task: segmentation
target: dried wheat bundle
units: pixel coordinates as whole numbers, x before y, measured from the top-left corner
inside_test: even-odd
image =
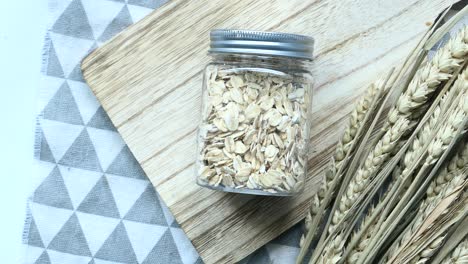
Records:
[[[371,151],[363,165],[357,172],[345,191],[345,195],[340,198],[338,209],[333,216],[329,231],[332,232],[337,224],[342,220],[373,175],[377,172],[388,158],[396,146],[401,137],[411,129],[410,121],[416,122],[415,118],[412,113],[425,106],[431,95],[440,87],[442,82],[449,79],[456,70],[460,67],[464,60],[464,56],[468,53],[468,27],[462,30],[457,36],[437,52],[432,61],[426,64],[417,71],[415,77],[409,85],[407,90],[400,96],[395,106],[388,115],[387,121],[384,127],[386,132],[380,141],[378,141],[373,151]]]
[[[426,156],[421,167],[412,183],[410,188],[401,199],[399,199],[398,203],[383,223],[379,225],[379,229],[376,233],[371,247],[367,248],[363,253],[362,262],[364,263],[370,259],[375,258],[376,251],[382,246],[382,242],[388,238],[390,233],[395,229],[396,223],[400,222],[404,215],[409,209],[409,205],[414,204],[414,199],[410,198],[416,195],[418,191],[421,192],[423,179],[429,173],[436,163],[440,164],[446,156],[450,147],[453,146],[464,129],[467,121],[468,105],[468,92],[462,95],[457,104],[448,114],[447,118],[437,130],[434,137],[428,147]],[[434,175],[431,173],[428,178],[429,179]]]
[[[309,213],[306,218],[306,230],[301,240],[301,250],[296,263],[302,262],[320,223],[324,221],[325,229],[321,234],[309,263],[424,263],[432,259],[448,240],[454,245],[453,231],[465,220],[468,209],[466,186],[468,182],[468,137],[465,133],[468,128],[468,71],[466,66],[468,59],[468,26],[465,26],[427,61],[423,61],[429,44],[434,44],[449,30],[448,26],[453,25],[464,15],[468,13],[468,7],[464,9],[439,30],[431,29],[401,67],[399,72],[383,78],[370,86],[353,111],[343,136],[339,141],[319,192],[314,196]],[[383,121],[382,128],[377,130],[380,118],[388,104],[392,105]],[[440,262],[448,253],[438,256]],[[325,208],[331,208],[327,218]],[[374,140],[370,140],[371,134],[375,134]],[[446,246],[444,252],[449,252]]]
[[[406,92],[401,95],[398,100],[395,107],[389,113],[384,129],[385,133],[374,149],[368,155],[363,165],[355,174],[351,180],[339,202],[337,209],[334,213],[331,220],[328,231],[333,232],[340,223],[364,190],[367,184],[371,181],[371,177],[378,172],[397,146],[400,138],[415,126],[408,125],[412,122],[417,122],[416,117],[411,115],[411,110],[426,108],[425,105],[428,101],[428,96],[442,86],[442,81],[452,77],[453,73],[460,68],[464,60],[464,57],[468,51],[468,40],[466,37],[468,32],[466,28],[457,35],[458,36],[437,52],[433,60],[423,66],[416,72],[416,76],[410,84]],[[329,243],[337,244],[342,242],[330,240]],[[351,256],[351,258],[356,258],[356,256]],[[408,157],[407,161],[412,159]],[[437,113],[441,111],[434,111]]]

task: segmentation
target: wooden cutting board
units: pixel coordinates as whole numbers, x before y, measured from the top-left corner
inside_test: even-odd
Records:
[[[309,204],[308,200],[317,191],[318,183],[353,104],[367,84],[399,62],[415,45],[431,22],[452,1],[436,0],[396,0],[392,1],[360,0],[239,0],[209,0],[202,1],[172,0],[89,55],[82,64],[84,77],[163,199],[206,263],[231,263],[240,260],[302,219]],[[309,170],[305,192],[300,196],[291,198],[259,197],[218,192],[197,186],[194,180],[195,136],[200,113],[201,78],[204,65],[208,63],[209,31],[215,28],[233,28],[288,32],[315,36],[316,42],[314,73],[316,77],[313,107],[313,123],[310,151]]]

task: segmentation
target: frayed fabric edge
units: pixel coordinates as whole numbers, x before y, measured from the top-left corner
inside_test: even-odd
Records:
[[[35,120],[34,145],[34,159],[39,160],[42,148],[41,144],[43,135],[41,127],[41,121],[43,117],[43,112],[40,110]],[[27,200],[26,207],[24,226],[22,234],[22,243],[27,246],[29,243],[29,237],[32,220],[33,219],[30,204],[32,200],[34,194],[32,193]],[[48,53],[51,45],[51,41],[49,33],[47,32],[44,39],[44,45],[42,49],[42,61],[40,70],[42,74],[46,73],[49,61]],[[40,93],[44,90],[38,87],[39,91],[38,92],[40,99]],[[23,263],[25,259],[26,252],[24,252],[23,257]],[[36,164],[32,166],[37,166]]]

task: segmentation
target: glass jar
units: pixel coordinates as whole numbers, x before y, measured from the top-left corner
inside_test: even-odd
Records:
[[[202,103],[202,118],[199,126],[197,142],[198,148],[196,162],[197,183],[202,186],[223,191],[252,194],[286,196],[297,194],[303,190],[307,166],[307,157],[309,137],[312,88],[312,78],[309,68],[312,59],[313,39],[306,36],[291,34],[238,30],[213,30],[211,34],[211,46],[209,53],[212,57],[212,61],[205,69],[204,73]]]

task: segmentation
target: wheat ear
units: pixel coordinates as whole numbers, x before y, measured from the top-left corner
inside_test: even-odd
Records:
[[[333,240],[335,242],[332,244],[328,244],[331,246],[326,247],[322,252],[320,256],[315,263],[318,264],[333,264],[338,263],[341,259],[341,254],[344,247],[345,240],[342,234],[338,234],[340,235],[335,236]]]
[[[464,264],[468,263],[468,238],[466,238],[456,247],[455,248],[450,255],[445,258],[441,263],[442,264]]]
[[[454,157],[450,161],[442,170],[435,180],[431,183],[426,192],[427,201],[433,198],[438,196],[443,188],[451,181],[456,174],[460,172],[463,168],[468,167],[468,141],[466,141],[459,149]]]
[[[465,58],[464,58],[468,52],[468,26],[465,26],[460,32],[443,47],[438,50],[431,61],[425,64],[416,72],[414,77],[403,94],[398,99],[395,106],[390,111],[386,122],[383,129],[388,130],[402,117],[414,117],[414,113],[424,105],[433,92],[437,90],[440,86],[441,82],[448,80],[452,75],[461,65]]]
[[[332,232],[341,221],[362,192],[369,183],[372,175],[378,171],[385,161],[389,158],[388,154],[392,152],[403,134],[405,134],[410,127],[407,119],[411,120],[413,112],[423,107],[428,101],[431,95],[440,87],[442,82],[451,78],[454,71],[458,69],[463,61],[464,56],[468,53],[468,25],[457,34],[455,38],[451,40],[442,48],[438,50],[430,63],[427,63],[417,71],[414,78],[405,91],[398,99],[396,104],[389,113],[383,129],[386,133],[369,154],[364,164],[357,172],[350,182],[344,194],[340,199],[337,209],[333,215],[332,221],[329,227],[329,232]]]
[[[431,220],[430,217],[434,218],[434,210],[442,204],[446,198],[453,194],[453,191],[457,189],[463,188],[466,184],[467,170],[461,172],[445,187],[443,192],[439,195],[437,200],[433,200],[430,206],[419,211],[417,216],[411,224],[410,235],[405,244],[401,245],[396,252],[396,254],[390,258],[389,262],[387,258],[387,263],[399,263],[395,258],[402,257],[399,255],[406,251],[406,254],[414,250],[410,248],[417,243],[430,243],[423,248],[418,250],[410,263],[417,263],[419,264],[426,263],[443,244],[448,231],[449,226],[442,226],[446,223],[434,219]],[[436,213],[438,218],[444,215],[450,215],[455,219],[462,219],[465,214],[468,207],[467,201],[462,199],[459,203],[460,207],[452,211],[446,208],[446,210]],[[431,229],[436,230],[442,229],[443,231],[435,237],[424,238],[421,234],[426,233],[428,235]]]
[[[371,207],[363,219],[359,227],[358,231],[354,232],[351,236],[350,242],[348,244],[350,251],[347,256],[347,263],[353,264],[358,262],[362,253],[368,246],[371,241],[372,236],[374,232],[378,227],[378,224],[382,206],[390,192],[386,191],[379,199],[376,204]],[[400,167],[396,166],[392,172],[392,176],[395,180],[395,178],[400,175],[401,171]],[[388,188],[389,191],[394,183],[395,182],[391,182]]]
[[[372,219],[371,216],[374,212],[375,207],[372,207],[369,211],[365,218],[363,220],[360,228],[368,228],[360,235],[358,243],[353,248],[349,254],[347,258],[347,263],[353,264],[357,262],[359,260],[361,252],[367,247],[371,237],[371,235],[373,231],[377,226],[378,219]],[[356,232],[352,234],[351,240],[352,240],[356,238],[360,232]]]
[[[357,133],[363,124],[364,119],[370,108],[373,102],[378,96],[382,96],[382,91],[385,86],[385,79],[381,78],[370,85],[366,90],[364,95],[359,99],[351,113],[349,120],[343,135],[338,142],[328,170],[325,175],[325,177],[318,192],[313,196],[310,208],[305,219],[305,232],[302,236],[300,241],[301,247],[309,229],[314,217],[315,217],[327,194],[331,194],[336,191],[331,189],[333,181],[338,177],[341,176],[336,174],[339,172],[345,158],[349,152],[352,145],[356,138]]]

